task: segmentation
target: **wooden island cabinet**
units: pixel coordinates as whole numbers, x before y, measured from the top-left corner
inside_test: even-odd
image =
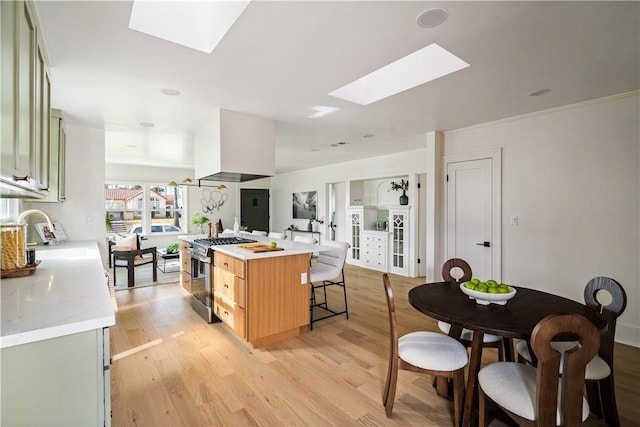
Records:
[[[189,242],[182,240],[180,242],[180,282],[182,286],[186,291],[191,292],[191,257],[189,251],[191,246]]]
[[[243,256],[238,249],[216,250],[214,258],[214,314],[254,348],[264,346],[286,338],[299,335],[308,329],[309,321],[309,254],[296,251],[289,254],[285,251],[269,256]],[[237,254],[223,252],[237,252]]]

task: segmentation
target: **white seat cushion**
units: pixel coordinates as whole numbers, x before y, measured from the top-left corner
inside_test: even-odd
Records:
[[[597,354],[587,365],[585,371],[585,380],[599,380],[608,377],[611,372],[609,365]],[[516,350],[523,358],[529,362],[532,360],[526,340],[521,340],[516,343]],[[567,351],[575,346],[576,342],[552,342],[551,347],[561,352]],[[563,365],[561,362],[560,371],[561,375],[563,371]]]
[[[439,333],[421,331],[407,334],[399,338],[398,343],[398,347],[399,357],[405,361],[413,365],[424,369],[442,371],[454,371],[463,367],[468,363],[468,355],[464,346],[455,339]]]
[[[489,334],[484,334],[483,339],[483,343],[491,343],[499,341],[503,338],[497,335]],[[466,328],[463,328],[461,335],[461,339],[468,341],[472,341],[473,337],[473,331]],[[448,334],[451,326],[450,324],[442,321],[438,321],[438,327],[443,333]]]
[[[341,267],[338,267],[327,264],[320,263],[318,262],[310,267],[310,282],[319,282],[325,280],[332,280],[340,276],[342,269]]]
[[[489,398],[505,409],[529,420],[535,421],[536,372],[536,368],[531,366],[512,362],[495,362],[481,369],[478,374],[478,380],[482,389]],[[582,420],[586,420],[590,411],[587,401],[583,396]],[[558,407],[557,426],[560,422],[560,407]],[[558,399],[562,393],[558,392]]]
[[[133,234],[124,238],[118,239],[116,242],[116,247],[120,248],[116,250],[128,250],[124,248],[127,247],[131,250],[137,250],[137,234]]]

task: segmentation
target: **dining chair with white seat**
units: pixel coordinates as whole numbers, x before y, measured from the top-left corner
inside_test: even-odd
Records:
[[[268,235],[268,237],[276,239],[286,239],[287,236],[283,233],[277,232],[269,232]]]
[[[313,329],[313,323],[321,320],[340,315],[345,314],[347,319],[349,319],[344,267],[346,256],[351,244],[346,242],[332,241],[327,240],[322,245],[323,249],[318,252],[317,261],[310,266],[310,286],[311,290],[310,303],[310,329]],[[327,297],[327,287],[337,286],[342,289],[344,300],[344,309],[330,306]],[[315,316],[315,309],[322,310],[323,314],[320,318]],[[324,300],[320,301],[317,297],[321,288]]]
[[[464,393],[464,370],[468,362],[468,356],[466,348],[457,340],[441,333],[426,331],[411,332],[399,337],[397,323],[394,297],[388,274],[383,273],[383,283],[388,307],[390,327],[390,347],[387,377],[383,394],[383,403],[387,417],[391,417],[395,399],[398,373],[399,369],[451,379],[453,385],[454,425],[459,426],[461,422]]]
[[[460,283],[468,281],[472,279],[472,270],[470,266],[465,260],[458,258],[453,258],[446,261],[443,265],[441,273],[444,281]],[[499,336],[491,334],[484,334],[483,339],[483,347],[498,348],[498,360],[504,360],[504,355],[503,338]],[[473,338],[473,331],[464,327],[460,336],[460,341],[467,347],[471,347]],[[449,334],[451,325],[443,321],[438,321],[438,327],[444,334]],[[462,274],[455,277],[452,273],[460,270]]]
[[[591,410],[597,416],[604,419],[609,426],[620,426],[615,393],[614,374],[613,370],[614,362],[615,334],[617,319],[625,310],[627,302],[626,293],[620,283],[610,277],[597,277],[590,280],[585,287],[584,294],[585,303],[607,321],[607,330],[601,337],[598,354],[587,364],[585,374],[587,396]],[[519,362],[533,363],[528,343],[524,339],[515,343]],[[552,347],[561,352],[565,352],[574,346],[576,342],[556,341],[551,343]],[[563,372],[562,364],[559,371]]]
[[[260,230],[253,230],[251,233],[251,234],[259,236],[268,236],[268,232]]]
[[[591,321],[584,317],[576,314],[550,314],[537,323],[531,336],[531,347],[538,360],[537,367],[515,362],[494,362],[481,369],[478,374],[479,390],[479,426],[486,427],[487,423],[488,402],[493,401],[511,418],[521,426],[580,426],[589,417],[589,405],[584,395],[586,365],[596,354],[600,345],[600,333]],[[560,334],[571,334],[577,337],[577,341],[571,351],[561,352],[551,346],[552,340]],[[559,376],[562,359],[564,366],[564,374]]]

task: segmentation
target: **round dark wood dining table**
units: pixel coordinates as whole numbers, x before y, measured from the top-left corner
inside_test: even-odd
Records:
[[[592,309],[581,303],[559,296],[528,288],[515,287],[518,292],[504,305],[491,304],[487,305],[478,304],[459,289],[460,284],[455,282],[438,282],[416,286],[409,291],[408,298],[411,305],[419,311],[431,317],[452,324],[449,335],[459,338],[463,327],[474,331],[470,358],[463,416],[463,426],[471,426],[477,410],[477,374],[481,365],[483,333],[499,335],[507,338],[529,339],[536,324],[547,315],[559,313],[573,313],[581,315],[592,321],[602,333],[606,332],[607,325],[605,320]],[[505,354],[508,360],[513,360],[513,350],[510,345],[505,345]]]

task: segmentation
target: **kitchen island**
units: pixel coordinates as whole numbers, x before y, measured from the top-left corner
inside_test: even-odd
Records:
[[[318,246],[252,235],[242,236],[268,245],[272,241],[276,242],[279,249],[255,253],[241,245],[226,245],[214,246],[213,262],[210,275],[212,282],[210,286],[213,314],[252,347],[261,347],[306,332],[309,326],[309,257],[314,250],[318,250]],[[183,240],[190,241],[189,236],[182,236]]]
[[[31,276],[3,279],[0,289],[1,312],[0,323],[0,341],[1,399],[0,425],[110,425],[110,375],[109,326],[115,325],[115,313],[97,243],[93,241],[73,242],[68,241],[57,246],[36,247],[36,259],[42,261]]]

